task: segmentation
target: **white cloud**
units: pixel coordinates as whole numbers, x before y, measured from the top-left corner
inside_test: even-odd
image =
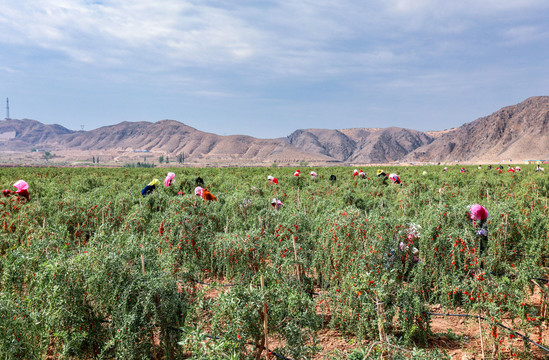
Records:
[[[362,2],[347,0],[274,0],[270,2],[245,2],[182,0],[109,0],[99,1],[77,0],[35,0],[17,1],[0,0],[4,10],[0,15],[0,43],[42,48],[88,66],[118,70],[130,69],[136,73],[180,71],[188,67],[224,71],[235,71],[241,74],[259,72],[262,77],[294,76],[310,78],[321,76],[334,76],[342,73],[400,71],[400,65],[407,63],[417,64],[434,55],[443,56],[468,43],[454,38],[463,35],[471,36],[480,25],[492,26],[507,42],[536,41],[547,36],[547,27],[543,25],[524,25],[503,21],[520,17],[523,12],[542,13],[549,5],[541,0],[466,0],[455,2],[439,0],[373,0]]]
[[[525,25],[523,26],[517,26],[506,29],[503,30],[501,34],[504,40],[505,40],[512,44],[522,44],[534,42],[538,42],[545,39],[545,40],[549,38],[549,31],[538,26]]]
[[[10,67],[4,66],[0,66],[0,72],[13,73],[18,73],[19,71]]]
[[[197,64],[204,64],[228,61],[240,61],[253,55],[252,44],[256,36],[242,21],[232,16],[227,10],[195,5],[184,1],[165,1],[161,3],[148,1],[107,1],[97,4],[90,4],[84,1],[41,0],[22,2],[18,5],[12,6],[0,16],[1,41],[36,46],[63,53],[80,61],[102,61],[106,58],[115,58],[121,55],[136,56],[146,59],[158,59],[159,55],[179,61]]]
[[[389,1],[390,6],[392,5],[393,9],[398,12],[407,13],[411,13],[420,11],[426,9],[428,6],[433,4],[435,2],[432,0],[396,0],[392,1]]]

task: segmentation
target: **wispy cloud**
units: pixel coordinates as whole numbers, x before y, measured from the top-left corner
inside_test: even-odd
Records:
[[[471,83],[480,84],[499,81],[490,70],[496,67],[505,79],[520,74],[525,83],[525,63],[539,70],[532,82],[544,77],[541,61],[549,56],[547,48],[549,3],[545,0],[466,0],[458,1],[434,0],[276,0],[254,1],[204,0],[24,0],[0,0],[0,32],[1,72],[16,84],[40,80],[44,83],[59,83],[69,89],[96,84],[103,90],[115,84],[141,97],[137,89],[145,89],[147,96],[170,93],[195,98],[196,114],[205,107],[200,101],[226,106],[235,99],[248,104],[250,114],[262,99],[292,101],[292,108],[301,106],[300,115],[309,112],[313,97],[325,103],[317,107],[329,106],[335,92],[339,98],[359,99],[381,90],[388,98],[397,94],[455,94],[475,92]],[[24,82],[17,75],[25,74]]]
[[[507,41],[511,44],[524,44],[536,42],[549,39],[549,31],[547,28],[543,28],[539,26],[523,25],[509,28],[503,30],[501,34],[503,39]]]
[[[0,72],[11,73],[18,73],[19,71],[10,67],[2,66],[0,66]]]
[[[548,9],[544,2],[535,0],[481,1],[466,0],[455,4],[439,0],[403,0],[371,1],[359,4],[351,1],[316,1],[292,0],[267,2],[264,6],[253,2],[234,5],[220,1],[207,2],[170,0],[155,2],[145,0],[117,1],[28,0],[7,5],[0,16],[0,42],[30,44],[49,50],[57,51],[77,61],[98,66],[147,66],[161,62],[171,67],[197,66],[201,67],[251,65],[260,67],[269,62],[273,72],[281,74],[305,74],[314,71],[329,73],[343,60],[347,65],[354,60],[357,66],[366,57],[371,59],[382,54],[396,54],[396,49],[410,39],[403,30],[419,33],[458,33],[466,31],[468,20],[477,17],[476,12],[487,13],[514,12],[518,10]],[[505,31],[506,36],[520,36],[516,28]],[[349,46],[341,50],[339,44],[347,42]]]

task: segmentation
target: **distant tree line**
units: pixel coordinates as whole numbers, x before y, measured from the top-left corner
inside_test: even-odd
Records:
[[[128,168],[152,168],[156,167],[156,165],[148,163],[144,163],[139,162],[135,163],[129,163],[125,164],[125,167]]]
[[[167,165],[169,162],[169,158],[167,154],[165,158],[162,154],[160,157],[159,155],[158,162],[161,164],[165,162]],[[177,158],[177,163],[182,164],[184,163],[184,154],[178,154],[176,158]]]

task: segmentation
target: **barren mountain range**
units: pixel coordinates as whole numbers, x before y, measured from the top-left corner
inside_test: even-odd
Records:
[[[426,132],[394,127],[384,128],[360,128],[336,130],[318,129],[298,129],[286,138],[262,139],[241,135],[224,136],[203,132],[176,121],[166,120],[155,122],[125,122],[88,131],[73,131],[58,125],[46,125],[34,120],[23,120],[7,119],[0,121],[0,152],[13,154],[45,151],[71,154],[76,158],[84,158],[96,155],[111,156],[113,161],[127,161],[147,153],[151,156],[164,155],[173,157],[184,153],[185,162],[224,164],[251,164],[292,163],[304,161],[321,164],[356,164],[434,162],[465,162],[472,163],[509,161],[518,162],[529,159],[549,159],[549,96],[530,97],[520,104],[503,108],[490,115],[450,130]]]

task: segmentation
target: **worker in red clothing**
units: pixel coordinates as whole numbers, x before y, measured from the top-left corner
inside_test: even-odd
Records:
[[[199,196],[205,200],[208,201],[217,201],[217,197],[216,197],[207,189],[200,187],[196,187],[195,190],[195,195]]]

